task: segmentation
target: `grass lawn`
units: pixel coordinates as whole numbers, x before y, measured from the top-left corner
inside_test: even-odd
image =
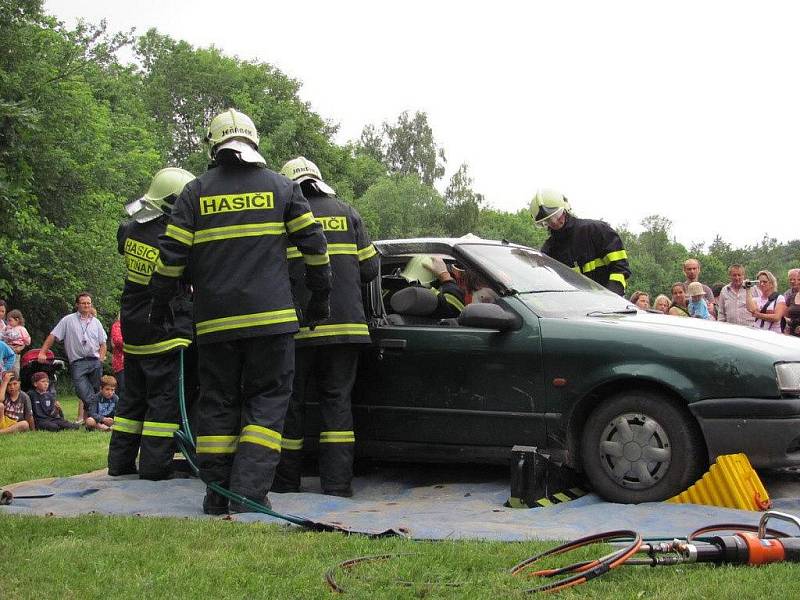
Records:
[[[377,599],[412,598],[521,598],[537,581],[511,577],[506,573],[516,563],[554,544],[550,543],[450,542],[415,542],[396,538],[372,540],[364,537],[306,532],[293,527],[238,523],[222,519],[177,519],[88,516],[73,518],[0,516],[0,549],[5,563],[0,572],[0,598],[201,598],[328,598],[332,595],[323,578],[326,571],[345,559],[368,555],[393,554],[393,559],[358,566],[349,572],[336,571],[336,578],[349,597]],[[729,599],[800,599],[800,568],[786,563],[759,568],[686,566],[657,568],[625,567],[582,586],[560,593],[564,598]],[[80,473],[104,467],[109,435],[78,431],[0,436],[0,485],[23,480]],[[605,550],[596,547],[570,557],[569,561],[601,555]],[[74,399],[64,400],[65,410],[74,414]],[[543,565],[567,564],[563,560]]]

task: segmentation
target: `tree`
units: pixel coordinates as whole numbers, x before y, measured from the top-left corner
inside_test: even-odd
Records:
[[[473,191],[472,186],[473,180],[470,176],[467,163],[463,163],[452,177],[444,195],[444,201],[447,212],[445,226],[450,235],[458,237],[472,231],[477,225],[481,207],[484,202],[483,196]]]
[[[444,150],[437,146],[425,112],[415,112],[413,118],[404,110],[394,124],[383,122],[380,134],[373,124],[366,126],[362,132],[358,147],[360,152],[384,163],[391,173],[414,174],[426,185],[431,186],[444,175],[446,160]]]
[[[387,239],[409,237],[445,236],[445,206],[443,198],[436,190],[420,181],[415,175],[403,175],[399,174],[382,178],[368,189],[354,204],[360,213],[372,238],[377,239]]]

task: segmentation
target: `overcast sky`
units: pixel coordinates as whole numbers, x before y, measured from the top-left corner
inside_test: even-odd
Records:
[[[476,188],[494,208],[513,211],[528,205],[538,186],[563,190],[579,216],[598,218],[639,231],[641,218],[656,213],[672,219],[674,236],[682,243],[711,242],[716,234],[735,245],[755,244],[766,234],[783,242],[799,238],[797,217],[800,90],[798,75],[800,4],[793,2],[686,1],[658,2],[637,1],[459,2],[407,0],[403,3],[334,1],[276,2],[46,0],[46,10],[69,24],[78,16],[95,23],[104,17],[113,31],[135,28],[139,34],[151,27],[199,47],[213,44],[232,56],[269,62],[303,83],[301,94],[322,117],[340,124],[339,142],[357,138],[365,124],[394,120],[403,110],[427,112],[436,139],[448,156],[448,178],[461,162],[469,162]]]

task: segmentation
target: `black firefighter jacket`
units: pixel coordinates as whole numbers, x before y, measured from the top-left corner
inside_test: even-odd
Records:
[[[627,284],[627,280],[631,274],[626,253],[619,235],[606,223],[599,220],[583,219],[567,214],[567,219],[561,230],[550,230],[550,235],[541,248],[542,252],[581,273],[610,290],[622,295]]]
[[[361,291],[362,285],[371,281],[377,276],[379,268],[379,257],[369,237],[359,214],[354,208],[334,197],[323,195],[309,195],[308,200],[316,221],[320,224],[326,237],[332,273],[332,289],[330,299],[330,318],[310,332],[307,327],[301,327],[295,338],[297,347],[338,343],[370,343],[370,338],[365,316]],[[303,256],[296,247],[290,246],[287,250],[293,287],[298,305],[303,307],[307,304],[310,294],[303,268]]]
[[[313,291],[330,290],[330,266],[322,227],[315,220],[298,184],[266,168],[243,164],[214,166],[186,186],[176,202],[165,232],[159,237],[160,255],[150,287],[157,299],[163,301],[173,295],[175,282],[189,265],[188,278],[193,286],[196,339],[198,344],[296,332],[299,328],[290,286],[286,248],[292,244],[303,256],[306,267],[306,286]]]
[[[124,353],[137,357],[144,357],[168,353],[186,347],[191,343],[193,330],[191,301],[183,285],[179,286],[180,293],[170,301],[172,317],[163,328],[151,325],[148,321],[151,299],[148,287],[159,256],[158,238],[164,231],[167,224],[167,216],[162,216],[143,224],[132,220],[121,223],[117,231],[118,251],[125,257],[126,273],[120,308]]]

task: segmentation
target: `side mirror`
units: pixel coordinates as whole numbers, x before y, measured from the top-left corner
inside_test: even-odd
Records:
[[[474,303],[466,306],[463,310],[458,318],[459,326],[499,330],[502,332],[509,331],[517,327],[517,320],[516,316],[504,310],[501,306],[491,303]]]

